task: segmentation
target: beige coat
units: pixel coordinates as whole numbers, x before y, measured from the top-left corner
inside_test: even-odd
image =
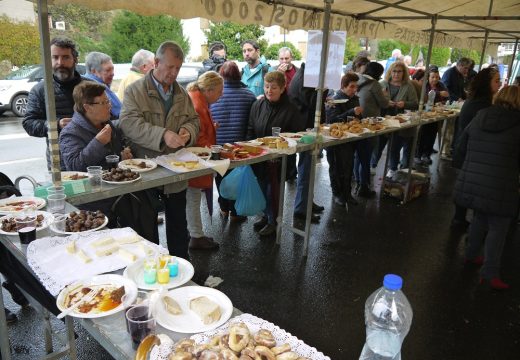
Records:
[[[136,158],[154,157],[175,152],[181,148],[172,149],[166,146],[163,140],[164,131],[169,130],[178,133],[181,127],[186,129],[190,134],[190,141],[185,146],[192,146],[198,137],[199,127],[199,118],[187,93],[178,83],[174,83],[173,88],[174,93],[173,106],[165,117],[163,101],[151,77],[152,70],[146,76],[129,85],[126,91],[120,116],[120,127],[126,137],[130,140],[133,153]],[[187,186],[187,181],[164,186],[164,192],[168,194],[184,190]]]

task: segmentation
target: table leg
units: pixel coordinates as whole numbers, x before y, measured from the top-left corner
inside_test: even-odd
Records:
[[[394,140],[394,133],[390,134],[390,135],[386,145],[387,150],[386,153],[384,170],[383,172],[381,184],[379,196],[381,198],[384,193],[384,188],[386,177],[386,176],[388,169],[390,154],[390,150],[392,146],[392,144]]]
[[[419,132],[422,125],[420,125],[415,128],[413,141],[412,144],[411,152],[409,156],[409,160],[407,178],[407,182],[405,188],[405,192],[403,198],[403,202],[401,203],[405,204],[409,199],[409,193],[412,180],[412,171],[414,163],[415,153],[417,145]]]
[[[67,343],[69,350],[69,355],[70,359],[75,360],[77,359],[77,352],[75,340],[74,325],[73,319],[70,315],[65,317],[65,321],[67,332]]]
[[[276,244],[279,245],[283,226],[283,219],[284,201],[285,185],[285,181],[287,169],[286,170],[287,162],[287,155],[282,157],[282,160],[280,176],[279,202],[278,209],[277,223],[276,236]]]
[[[52,335],[52,326],[50,322],[50,316],[49,311],[42,307],[42,314],[44,322],[44,335],[46,354],[50,354],[53,352]]]
[[[315,175],[316,169],[317,159],[320,149],[317,143],[312,151],[311,164],[309,184],[306,214],[304,242],[303,256],[307,257],[308,253],[308,247],[310,235],[311,220],[312,214],[312,208],[314,191]]]
[[[445,119],[444,121],[443,119],[442,134],[440,137],[439,144],[438,160],[437,165],[437,169],[438,171],[440,166],[441,160],[442,152],[444,144],[445,144],[447,131],[448,129],[450,119]]]
[[[6,320],[5,313],[4,311],[0,311],[0,352],[2,360],[11,360],[11,355],[10,348],[9,337]],[[0,309],[3,310],[4,308],[3,293],[0,288]]]

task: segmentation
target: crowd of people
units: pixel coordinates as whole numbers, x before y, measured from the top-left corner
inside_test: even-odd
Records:
[[[79,60],[76,45],[69,39],[58,37],[51,41],[52,70],[62,171],[85,171],[88,166],[105,165],[105,155],[116,154],[122,159],[154,157],[175,152],[184,147],[222,144],[270,136],[272,127],[280,127],[282,132],[298,132],[314,126],[317,91],[303,85],[305,64],[295,67],[291,49],[285,46],[279,50],[279,66],[271,67],[265,60],[256,41],[247,39],[241,46],[246,64],[242,70],[226,57],[226,46],[218,41],[209,46],[210,57],[204,63],[198,79],[185,89],[176,82],[185,54],[179,45],[170,41],[163,42],[156,51],[140,50],[133,56],[131,71],[115,93],[110,88],[114,74],[114,67],[110,55],[92,51],[86,57],[87,74],[83,77],[74,69]],[[452,226],[465,228],[469,227],[468,209],[473,210],[466,261],[472,264],[482,264],[482,280],[497,290],[509,287],[499,277],[500,259],[507,228],[518,213],[518,189],[520,149],[520,93],[516,85],[500,89],[499,72],[492,66],[477,73],[471,70],[472,61],[463,57],[440,78],[438,66],[410,71],[400,52],[394,51],[385,68],[362,52],[352,63],[351,68],[342,76],[340,90],[324,92],[323,112],[326,124],[417,110],[424,80],[427,93],[434,90],[436,103],[466,100],[453,129],[452,153],[460,171],[455,188],[455,213]],[[160,206],[164,208],[167,245],[171,254],[189,259],[189,250],[216,250],[220,244],[204,232],[201,217],[201,194],[213,188],[213,176],[205,176],[188,181],[174,183],[138,194],[140,201],[151,201],[150,210],[144,215],[155,230],[146,237],[158,243],[156,221]],[[386,135],[331,147],[326,150],[334,206],[358,205],[357,197],[372,198],[376,193],[371,187],[371,174],[377,166],[388,140]],[[414,163],[429,166],[437,132],[437,124],[421,127],[416,154],[410,154],[414,129],[396,132],[388,150],[390,166],[387,176],[393,177],[399,167],[406,168]],[[281,161],[273,160],[254,165],[253,169],[266,200],[266,207],[254,227],[261,237],[275,234],[279,198]],[[294,218],[305,220],[311,168],[311,152],[302,152],[297,165],[295,156],[288,160],[288,181],[296,179]],[[44,83],[40,82],[31,90],[23,126],[30,136],[47,137],[49,123],[45,110]],[[238,223],[248,220],[236,211],[233,200],[220,195],[218,202],[223,219]],[[88,205],[104,210],[110,217],[119,218],[112,198]],[[324,207],[312,203],[311,223],[318,223]],[[225,176],[216,175],[215,181],[220,194],[220,185]],[[485,243],[484,257],[479,253]]]

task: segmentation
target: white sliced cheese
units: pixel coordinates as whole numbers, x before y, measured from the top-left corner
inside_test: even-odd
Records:
[[[129,236],[116,239],[116,241],[119,245],[130,244],[132,244],[141,241],[141,239],[136,235],[131,235]]]
[[[81,249],[77,251],[76,254],[84,263],[88,263],[92,261],[92,260],[89,256],[85,254],[83,250],[81,250]]]
[[[118,245],[114,245],[112,246],[107,248],[101,249],[96,251],[96,256],[101,257],[108,256],[118,251],[119,250],[119,246]]]
[[[221,316],[220,306],[216,303],[212,301],[208,298],[204,296],[202,296],[190,300],[190,309],[196,313],[204,324],[207,325],[219,320]]]
[[[131,262],[135,262],[136,261],[138,257],[134,254],[126,249],[120,248],[118,252],[118,255],[127,260]]]
[[[91,246],[95,248],[104,247],[110,245],[114,243],[114,239],[111,237],[107,237],[94,241],[95,242],[91,243]]]
[[[69,254],[73,254],[77,251],[76,246],[76,240],[71,240],[66,246],[66,250]]]

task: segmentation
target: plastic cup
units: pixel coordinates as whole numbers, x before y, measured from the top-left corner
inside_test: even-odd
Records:
[[[47,196],[47,210],[52,213],[64,213],[65,209],[65,203],[66,195],[64,194],[52,194]]]
[[[64,186],[51,186],[46,188],[47,192],[48,195],[57,194],[65,194],[65,190]]]
[[[122,296],[121,300],[123,305],[124,311],[123,313],[125,317],[125,323],[127,332],[129,332],[128,322],[126,320],[126,312],[131,308],[135,306],[142,305],[148,305],[149,297],[149,296],[148,292],[142,291],[138,291],[137,296],[134,301],[129,301],[128,299],[128,295],[126,294]]]
[[[222,146],[220,145],[211,145],[211,160],[220,160],[220,153],[222,149]]]
[[[157,270],[157,282],[160,284],[168,284],[170,279],[170,270],[168,266],[164,267],[166,268],[161,268]]]
[[[65,232],[66,230],[66,225],[67,215],[60,215],[54,217],[53,225],[54,229],[60,232]]]
[[[135,351],[143,339],[150,334],[155,333],[156,327],[156,322],[147,305],[138,305],[130,308],[126,313],[126,318],[129,331],[132,341],[132,346]]]
[[[174,277],[178,276],[179,267],[178,260],[172,256],[169,263],[168,262],[168,267],[170,271],[169,274],[170,277]]]
[[[107,169],[110,170],[113,168],[117,168],[118,166],[119,160],[119,156],[117,155],[107,155],[105,158],[106,163],[107,165]]]
[[[35,240],[36,240],[36,215],[28,215],[20,214],[20,217],[15,218],[16,226],[20,241],[22,245],[26,245]]]
[[[90,166],[86,168],[89,176],[89,182],[91,187],[93,191],[98,190],[101,188],[101,184],[102,174],[103,171],[101,166]]]
[[[272,136],[279,137],[281,132],[281,127],[272,127]]]

